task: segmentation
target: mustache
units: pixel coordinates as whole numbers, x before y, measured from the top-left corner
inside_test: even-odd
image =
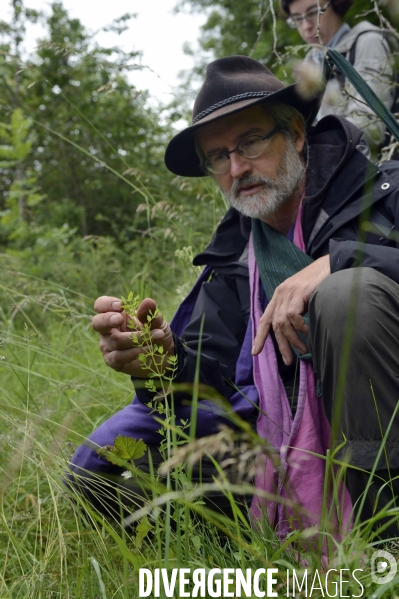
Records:
[[[267,177],[251,175],[246,175],[234,180],[230,192],[234,197],[238,197],[239,192],[242,187],[256,185],[263,185],[267,189],[273,189],[274,185],[273,181]]]

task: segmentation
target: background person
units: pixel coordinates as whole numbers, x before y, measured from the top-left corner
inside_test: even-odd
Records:
[[[344,21],[345,14],[353,4],[353,0],[283,0],[279,0],[288,25],[292,28],[296,28],[304,41],[313,47],[306,56],[305,61],[322,67],[324,56],[323,46],[333,49],[343,54],[389,109],[391,109],[394,101],[395,87],[392,51],[386,37],[388,33],[366,21],[362,21],[352,28]],[[367,105],[352,85],[340,74],[338,78],[332,75],[328,81],[322,103],[316,120],[330,114],[337,114],[345,117],[361,129],[374,158],[385,139],[385,126]],[[342,92],[343,85],[347,93]]]

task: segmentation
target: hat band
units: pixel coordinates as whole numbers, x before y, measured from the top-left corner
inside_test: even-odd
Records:
[[[241,94],[236,95],[219,102],[215,104],[203,111],[198,114],[192,121],[192,125],[196,124],[200,120],[208,115],[212,112],[222,107],[246,98],[266,97],[275,92],[264,91],[262,92],[248,92]]]

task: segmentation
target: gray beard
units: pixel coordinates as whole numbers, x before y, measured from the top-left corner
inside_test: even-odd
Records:
[[[298,190],[306,168],[298,153],[292,140],[287,138],[287,147],[282,162],[277,171],[276,177],[273,179],[267,177],[251,175],[245,175],[239,179],[235,179],[230,191],[221,190],[227,201],[240,212],[246,216],[253,218],[258,218],[264,220],[272,215]],[[256,193],[248,197],[240,197],[239,192],[240,187],[244,185],[255,185],[260,183],[263,187]]]

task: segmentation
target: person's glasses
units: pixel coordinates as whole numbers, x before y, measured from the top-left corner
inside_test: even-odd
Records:
[[[282,129],[281,125],[278,125],[263,137],[259,135],[251,135],[242,139],[239,143],[236,148],[230,151],[216,153],[211,155],[201,164],[201,170],[215,174],[222,174],[228,170],[230,163],[230,154],[236,152],[243,157],[252,159],[258,157],[266,148],[270,139],[278,132]]]
[[[286,22],[290,28],[294,29],[300,27],[305,19],[308,23],[312,23],[316,21],[318,17],[321,17],[326,11],[333,0],[329,0],[323,7],[315,7],[307,11],[302,15],[297,15],[291,16],[286,19]]]

